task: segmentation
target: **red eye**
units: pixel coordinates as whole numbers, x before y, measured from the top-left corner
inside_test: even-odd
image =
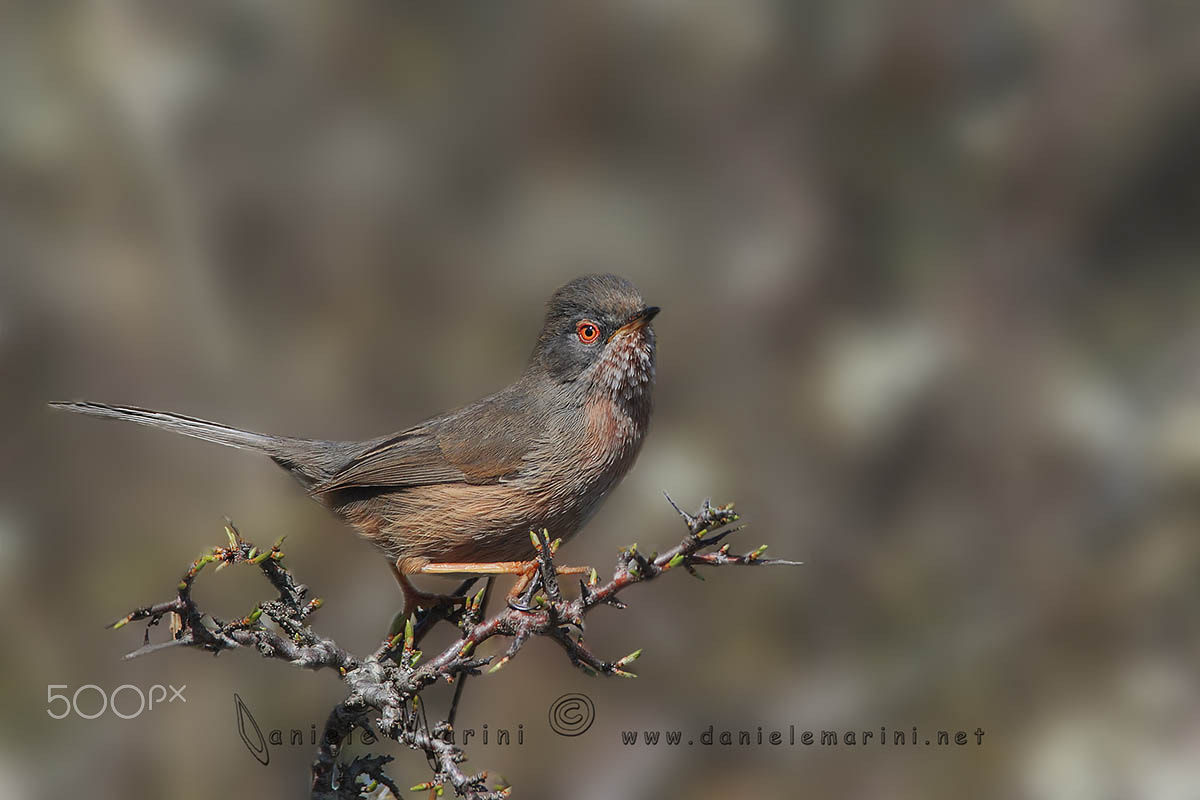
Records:
[[[586,344],[590,344],[598,339],[600,334],[599,326],[595,323],[589,320],[584,320],[577,323],[576,329],[579,340]]]

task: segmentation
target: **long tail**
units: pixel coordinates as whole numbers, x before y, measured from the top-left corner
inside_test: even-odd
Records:
[[[91,402],[50,402],[51,407],[102,418],[122,420],[158,428],[204,440],[238,448],[253,450],[274,455],[278,448],[279,438],[234,428],[190,417],[129,406],[117,406]]]
[[[128,421],[232,447],[259,452],[269,456],[307,485],[326,477],[330,465],[324,462],[336,459],[335,452],[340,443],[280,437],[257,433],[181,415],[129,406],[120,406],[91,402],[50,402],[50,407],[102,418]]]

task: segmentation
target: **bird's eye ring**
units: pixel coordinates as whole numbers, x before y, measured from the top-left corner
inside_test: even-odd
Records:
[[[599,337],[600,333],[600,329],[597,324],[589,320],[582,320],[576,324],[576,332],[579,339],[582,343],[589,344],[595,342]]]

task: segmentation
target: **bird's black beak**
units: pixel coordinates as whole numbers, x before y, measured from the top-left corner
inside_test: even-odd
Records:
[[[613,332],[609,339],[622,335],[626,335],[640,331],[658,314],[661,309],[656,306],[647,306],[636,312],[619,328]]]

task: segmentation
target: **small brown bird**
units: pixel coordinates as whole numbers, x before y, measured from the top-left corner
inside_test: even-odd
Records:
[[[50,403],[54,407],[100,417],[131,421],[238,448],[262,452],[297,478],[312,498],[317,499],[383,550],[405,595],[406,613],[444,599],[417,591],[407,577],[414,574],[497,573],[532,575],[530,531],[544,529],[565,541],[576,533],[631,467],[642,445],[651,413],[655,362],[655,336],[649,324],[660,309],[646,305],[632,283],[615,275],[589,275],[575,279],[555,292],[548,302],[544,323],[527,368],[514,384],[475,403],[394,434],[361,442],[326,441],[265,435],[179,415],[131,407],[85,402]]]

